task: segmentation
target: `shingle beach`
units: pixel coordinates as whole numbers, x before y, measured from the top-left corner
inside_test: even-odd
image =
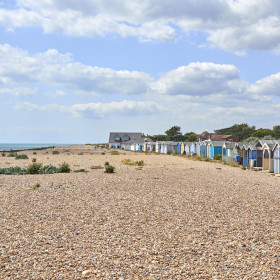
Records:
[[[60,153],[56,155],[52,154],[53,149],[23,152],[29,156],[29,160],[17,160],[7,157],[0,157],[0,168],[14,166],[25,167],[32,163],[32,158],[36,158],[38,163],[58,165],[64,162],[68,163],[72,170],[85,169],[88,173],[74,173],[39,175],[0,175],[0,279],[21,279],[25,280],[56,279],[209,279],[280,279],[280,178],[267,173],[249,171],[217,163],[196,161],[180,156],[149,154],[126,151],[119,151],[120,155],[111,155],[111,151],[99,149],[94,150],[89,145],[60,147],[56,148]],[[117,168],[113,174],[104,173],[104,169],[91,169],[91,167],[104,166],[105,160]],[[124,165],[121,161],[128,158],[134,161],[144,160],[145,166],[141,167]],[[31,188],[38,182],[41,186],[36,189]]]

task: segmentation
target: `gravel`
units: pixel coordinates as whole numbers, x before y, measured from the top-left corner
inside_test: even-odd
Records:
[[[185,157],[120,151],[120,155],[111,155],[110,151],[98,149],[94,151],[89,145],[56,148],[61,153],[53,156],[52,149],[39,151],[34,155],[32,151],[26,152],[29,160],[18,160],[0,156],[0,167],[20,166],[27,167],[34,157],[39,163],[58,165],[64,162],[69,163],[72,170],[83,169],[89,172],[81,173],[38,175],[0,175],[0,279],[57,279],[253,279],[280,279],[280,211],[280,178],[267,173],[249,171],[216,163],[194,161]],[[114,174],[105,174],[103,169],[91,169],[92,166],[104,166],[105,160],[117,168]],[[134,161],[144,160],[145,167],[123,165],[122,160],[128,158]],[[38,182],[41,187],[33,188]]]

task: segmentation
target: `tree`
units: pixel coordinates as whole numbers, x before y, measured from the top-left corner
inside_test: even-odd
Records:
[[[273,129],[273,134],[272,134],[275,138],[276,139],[280,139],[280,125],[276,125],[278,126],[274,126]]]
[[[185,140],[188,142],[193,142],[197,141],[197,135],[196,134],[192,134]]]
[[[193,132],[188,132],[184,134],[184,141],[191,142],[197,141],[197,135]]]
[[[255,131],[251,134],[251,137],[263,138],[265,136],[270,135],[270,137],[273,133],[274,132],[270,129],[265,129],[261,128]]]
[[[233,135],[238,137],[241,142],[251,136],[252,133],[255,132],[256,128],[255,126],[251,126],[251,128],[247,123],[243,123],[241,124],[236,124],[230,127],[221,129],[215,130],[215,134],[216,133],[220,135]]]
[[[168,136],[170,140],[181,141],[182,137],[181,128],[178,126],[172,126],[171,128],[165,131],[166,135]]]

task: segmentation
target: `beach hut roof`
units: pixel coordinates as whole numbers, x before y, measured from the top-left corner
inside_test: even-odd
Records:
[[[235,147],[235,143],[233,142],[225,142],[223,145],[224,148],[227,149],[233,149]]]
[[[212,141],[214,142],[210,143],[210,145],[217,146],[223,146],[225,142],[226,141]]]

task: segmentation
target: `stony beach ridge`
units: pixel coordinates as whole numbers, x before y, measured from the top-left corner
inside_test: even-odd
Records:
[[[28,175],[0,175],[0,279],[6,280],[75,279],[260,279],[280,279],[280,178],[267,173],[257,172],[235,168],[218,163],[194,161],[186,157],[148,153],[138,153],[127,151],[119,151],[119,155],[112,155],[111,151],[93,148],[87,145],[72,146],[36,151],[20,152],[28,155],[29,159],[23,160],[0,156],[0,168],[15,166],[27,167],[35,157],[37,163],[57,165],[67,162],[72,169],[71,173]],[[113,174],[104,173],[104,169],[90,167],[104,166],[105,160],[117,168]],[[125,165],[122,161],[126,159],[137,161],[144,161],[145,166]],[[84,169],[89,172],[72,172],[79,169]],[[52,150],[58,150],[59,154],[53,154]],[[33,187],[39,183],[38,189]]]

